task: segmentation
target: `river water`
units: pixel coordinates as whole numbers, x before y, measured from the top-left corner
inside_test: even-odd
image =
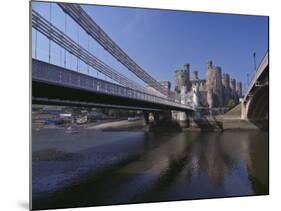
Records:
[[[268,132],[256,131],[203,132],[157,133],[135,132],[106,132],[84,129],[76,134],[67,134],[64,129],[49,129],[33,130],[32,155],[32,200],[33,209],[56,208],[79,206],[91,206],[113,204],[135,203],[222,197],[268,194]]]

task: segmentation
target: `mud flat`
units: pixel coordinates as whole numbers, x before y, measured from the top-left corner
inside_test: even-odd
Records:
[[[119,121],[115,121],[98,124],[91,126],[85,128],[89,129],[105,131],[143,131],[145,128],[145,124],[143,120],[131,121],[126,120],[123,120]]]

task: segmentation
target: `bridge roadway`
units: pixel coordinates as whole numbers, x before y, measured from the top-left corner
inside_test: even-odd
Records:
[[[136,90],[122,86],[81,73],[58,66],[34,59],[32,59],[32,100],[33,104],[72,105],[70,106],[102,107],[137,110],[150,111],[161,111],[170,110],[192,112],[193,109],[191,105],[184,105],[176,102],[170,99],[152,95]]]

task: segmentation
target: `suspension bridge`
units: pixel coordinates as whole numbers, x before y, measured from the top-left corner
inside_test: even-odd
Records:
[[[32,27],[35,31],[35,54],[32,58],[32,102],[36,104],[65,105],[114,108],[139,110],[148,111],[169,111],[173,110],[178,111],[193,112],[192,105],[183,104],[170,96],[166,88],[162,85],[123,51],[87,13],[82,7],[76,4],[62,3],[56,3],[63,12],[80,26],[86,33],[90,39],[93,39],[129,71],[142,81],[145,86],[121,73],[108,65],[83,46],[66,34],[64,30],[51,23],[51,5],[50,8],[50,16],[49,21],[38,12],[32,9],[31,21],[32,19]],[[51,48],[51,42],[59,46],[77,59],[77,71],[73,70],[66,67],[64,55],[64,65],[51,64],[52,53]],[[41,33],[49,42],[49,48],[48,61],[44,61],[37,58],[37,33]],[[79,71],[78,60],[82,62],[110,79],[112,81],[107,81]]]

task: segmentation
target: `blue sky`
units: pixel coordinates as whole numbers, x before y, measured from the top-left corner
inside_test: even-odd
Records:
[[[199,71],[199,78],[205,78],[206,70],[206,61],[210,59],[213,60],[214,65],[221,66],[223,72],[229,73],[231,77],[246,84],[247,80],[247,72],[251,77],[254,68],[253,53],[255,51],[258,64],[268,48],[268,18],[263,16],[248,16],[221,14],[177,11],[144,9],[83,5],[82,7],[125,52],[138,64],[151,75],[158,80],[169,80],[173,83],[174,70],[181,69],[185,63],[189,63],[191,67],[191,73],[194,69]],[[70,17],[66,17],[67,28],[66,33],[72,38],[77,41],[79,36],[79,43],[87,49],[89,40],[89,50],[97,57],[118,71],[141,83],[138,79],[108,53],[94,40],[88,37],[85,32],[74,23]],[[48,55],[48,41],[41,35],[37,32],[37,44],[35,45],[35,31],[33,29],[32,34],[32,54],[35,58],[35,46],[37,47],[37,58],[47,61]],[[52,12],[51,19],[52,23],[64,31],[65,15],[55,3],[51,3]],[[51,62],[62,66],[64,58],[64,50],[52,43],[51,51],[53,56]],[[50,4],[41,2],[33,2],[31,7],[49,20],[50,8]],[[66,60],[68,68],[75,69],[77,61],[67,53]],[[86,73],[88,66],[79,61],[79,70]],[[97,76],[96,71],[90,67],[90,74]],[[104,78],[100,73],[98,76]]]

